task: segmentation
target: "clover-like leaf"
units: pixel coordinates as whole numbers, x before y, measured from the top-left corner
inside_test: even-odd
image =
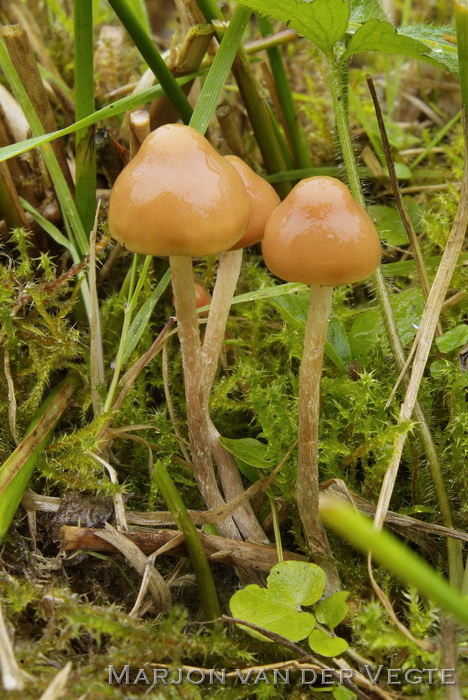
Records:
[[[345,603],[350,593],[346,591],[339,591],[320,602],[315,611],[316,619],[321,623],[333,630],[345,617],[350,607]]]
[[[325,588],[325,573],[320,567],[312,563],[297,561],[285,561],[276,565],[272,568],[267,580],[268,588],[278,594],[287,597],[292,596],[297,606],[306,605],[311,605],[319,600],[322,595]]]
[[[447,353],[459,348],[468,343],[468,326],[464,324],[455,327],[441,335],[435,342],[441,352]]]
[[[271,590],[267,588],[260,588],[257,584],[252,584],[236,592],[230,600],[230,608],[233,616],[259,626],[267,630],[281,635],[294,642],[300,641],[309,635],[315,624],[315,619],[312,614],[305,612],[299,612],[293,596],[282,590]],[[257,632],[246,627],[242,627],[245,631],[257,638],[267,641],[271,640]]]
[[[337,42],[343,37],[347,30],[351,3],[347,0],[237,0],[240,4],[245,5],[254,11],[274,18],[293,28],[311,41],[326,54],[330,53]]]
[[[319,629],[313,630],[308,639],[311,649],[322,656],[331,657],[337,656],[343,653],[348,647],[347,641],[340,637],[335,636],[331,637],[323,631]]]

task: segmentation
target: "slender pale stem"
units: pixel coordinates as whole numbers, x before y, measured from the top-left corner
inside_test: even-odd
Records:
[[[215,285],[206,327],[202,351],[202,379],[201,383],[204,405],[207,417],[211,452],[217,464],[220,481],[226,500],[233,500],[244,492],[244,486],[237,465],[233,456],[225,450],[219,439],[220,435],[209,416],[208,402],[224,340],[227,320],[241,268],[243,249],[223,253],[220,257]],[[263,543],[269,541],[257,519],[249,502],[247,502],[236,510],[233,517],[241,533],[246,539]]]
[[[320,387],[324,349],[333,295],[333,287],[312,286],[300,374],[299,399],[297,499],[299,512],[308,545],[317,561],[325,570],[329,588],[337,590],[339,586],[339,580],[336,568],[331,561],[331,552],[326,533],[319,514],[319,486],[318,441]]]
[[[239,276],[242,262],[243,252],[242,248],[238,250],[226,252],[220,255],[216,280],[207,321],[202,351],[202,390],[204,399],[207,403],[216,373],[219,359],[224,341],[227,321],[232,301]]]
[[[204,396],[201,389],[201,352],[192,263],[191,257],[185,256],[171,256],[170,261],[180,344],[183,364],[185,391],[187,407],[187,418],[194,471],[202,495],[209,508],[223,506],[224,501],[219,490],[212,462],[208,430],[208,418]],[[239,540],[239,533],[232,519],[228,518],[218,525],[222,534]]]

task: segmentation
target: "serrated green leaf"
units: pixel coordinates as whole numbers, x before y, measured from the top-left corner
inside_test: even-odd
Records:
[[[347,30],[351,3],[347,0],[314,0],[310,1],[284,0],[237,0],[240,4],[245,5],[254,11],[278,20],[291,27],[311,41],[326,54],[330,54],[336,43],[343,37]]]
[[[323,569],[313,563],[294,561],[285,561],[276,565],[272,568],[267,580],[267,584],[269,589],[287,597],[292,596],[297,605],[311,605],[319,600],[323,593],[325,586],[325,575]]]
[[[435,341],[438,348],[441,352],[447,353],[457,349],[468,343],[468,325],[463,324],[453,328],[442,335]]]
[[[331,637],[321,630],[319,629],[313,630],[308,639],[311,649],[322,656],[331,657],[338,656],[344,652],[348,647],[347,641],[339,637]]]
[[[413,38],[399,34],[395,28],[389,22],[385,22],[377,19],[372,19],[364,24],[354,33],[342,58],[342,60],[348,59],[353,55],[360,53],[373,51],[398,54],[416,58],[420,58],[429,52],[429,48]]]
[[[357,23],[362,24],[372,19],[386,20],[386,16],[378,0],[352,0],[351,5],[350,23]]]
[[[266,588],[260,588],[256,583],[236,592],[230,600],[230,609],[234,617],[253,623],[270,631],[282,635],[291,641],[298,642],[309,635],[315,624],[315,620],[312,614],[298,611],[293,597],[287,595],[283,592],[276,592]],[[272,641],[263,635],[246,627],[242,628],[251,635],[264,641]]]
[[[419,41],[430,49],[424,60],[452,73],[458,72],[458,59],[456,46],[445,38],[453,35],[453,28],[445,26],[435,26],[423,23],[409,25],[399,28],[398,32],[400,35],[410,37]]]
[[[247,464],[257,468],[261,468],[271,470],[274,465],[270,458],[267,457],[268,446],[252,438],[231,439],[220,436],[220,443],[233,455]]]
[[[345,617],[350,607],[345,603],[350,593],[346,591],[339,591],[320,602],[315,611],[316,617],[317,620],[331,629],[334,629]]]

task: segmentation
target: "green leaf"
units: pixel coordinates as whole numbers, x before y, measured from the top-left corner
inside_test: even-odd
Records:
[[[341,654],[348,648],[347,642],[343,639],[339,637],[331,637],[321,630],[319,629],[313,630],[308,639],[311,649],[322,656],[331,657],[339,656]]]
[[[312,614],[305,612],[298,612],[292,595],[286,595],[281,591],[276,591],[253,584],[236,592],[230,600],[230,608],[233,616],[255,624],[269,631],[282,635],[291,641],[298,642],[309,635],[315,624],[315,620]],[[272,641],[262,635],[248,628],[242,628],[251,635],[264,641]]]
[[[389,245],[394,246],[409,245],[408,237],[398,211],[396,208],[384,205],[369,205],[368,212],[373,219],[381,238],[386,241]]]
[[[468,343],[468,325],[463,324],[453,328],[442,335],[435,341],[438,348],[441,352],[448,353],[459,348]]]
[[[452,73],[458,73],[458,64],[457,49],[455,45],[446,39],[446,37],[453,36],[454,32],[453,28],[449,26],[435,26],[424,23],[417,23],[398,28],[399,35],[410,37],[419,41],[430,49],[424,60]]]
[[[300,34],[307,38],[326,54],[330,54],[336,43],[343,37],[347,30],[351,3],[346,0],[316,0],[299,2],[295,0],[237,0],[242,4],[261,14],[272,17],[295,29]]]
[[[316,609],[316,619],[321,623],[333,630],[345,617],[350,607],[345,603],[350,593],[346,591],[339,591],[320,602]]]
[[[352,0],[351,5],[350,23],[352,24],[357,23],[362,24],[372,19],[386,20],[386,16],[378,0]]]
[[[418,41],[410,37],[400,35],[394,27],[389,22],[385,22],[377,19],[372,19],[361,26],[352,37],[344,54],[342,60],[347,59],[353,55],[360,53],[374,51],[379,52],[399,54],[416,58],[420,58],[431,50]]]
[[[247,464],[257,468],[261,468],[271,470],[274,465],[269,457],[267,457],[268,446],[252,438],[231,439],[220,436],[220,442],[229,452],[242,461]]]
[[[272,568],[267,580],[267,584],[270,589],[285,595],[285,597],[292,596],[298,606],[303,605],[311,605],[319,600],[323,593],[325,586],[325,575],[323,569],[313,563],[294,561],[287,561],[277,564]]]

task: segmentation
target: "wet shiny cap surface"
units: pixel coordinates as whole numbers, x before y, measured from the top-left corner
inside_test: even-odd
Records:
[[[354,199],[346,186],[335,178],[322,176],[305,179],[296,185],[284,201],[276,208],[267,222],[262,247],[264,259],[271,272],[285,281],[300,282],[310,285],[335,286],[364,280],[372,274],[379,265],[381,257],[381,246],[374,223],[363,207]]]
[[[169,124],[156,129],[146,138],[136,156],[124,169],[117,179],[111,194],[108,219],[111,235],[129,250],[138,253],[162,256],[180,255],[201,256],[217,254],[231,248],[246,232],[250,215],[250,203],[242,179],[234,167],[219,154],[203,136],[189,126]]]
[[[224,157],[236,168],[244,183],[251,205],[251,212],[247,231],[243,237],[231,248],[234,250],[252,245],[262,240],[264,235],[265,227],[269,217],[280,202],[279,196],[270,184],[262,177],[255,173],[240,157],[228,155]]]

